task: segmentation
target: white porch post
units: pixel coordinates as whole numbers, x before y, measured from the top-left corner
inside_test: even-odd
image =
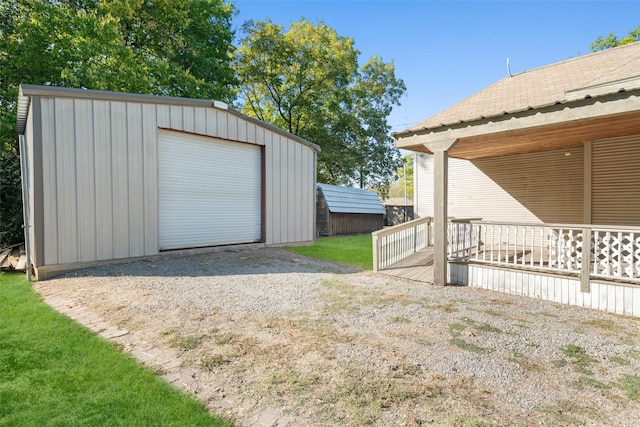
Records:
[[[447,257],[448,235],[447,231],[448,205],[448,151],[457,141],[457,139],[450,139],[424,144],[434,155],[434,265],[434,284],[444,286],[447,282]]]

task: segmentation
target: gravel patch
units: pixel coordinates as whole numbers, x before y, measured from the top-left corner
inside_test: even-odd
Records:
[[[195,394],[215,412],[222,412],[239,423],[247,419],[247,404],[236,407],[222,404],[226,396],[234,395],[279,409],[301,425],[551,425],[640,426],[640,320],[538,300],[465,287],[440,287],[382,276],[295,255],[283,249],[228,250],[187,257],[161,257],[154,260],[85,269],[36,285],[86,306],[114,324],[130,330],[152,344],[177,351],[183,367],[195,369]]]

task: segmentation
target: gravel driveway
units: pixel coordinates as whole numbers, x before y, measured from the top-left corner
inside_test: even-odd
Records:
[[[155,260],[90,268],[36,285],[42,291],[54,292],[91,309],[110,322],[127,329],[153,345],[176,351],[183,366],[196,370],[194,394],[216,412],[223,413],[240,424],[246,424],[251,406],[223,404],[229,395],[277,409],[298,425],[462,425],[466,426],[495,425],[524,426],[545,425],[640,426],[640,320],[584,309],[465,287],[440,287],[381,276],[295,255],[283,249],[256,249],[252,250],[228,250],[187,257],[163,257]]]

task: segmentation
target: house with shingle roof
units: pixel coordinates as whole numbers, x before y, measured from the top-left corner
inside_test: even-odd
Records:
[[[404,131],[394,134],[396,147],[415,151],[414,202],[416,216],[430,219],[432,234],[425,241],[433,240],[433,282],[440,284],[453,283],[488,288],[626,314],[640,315],[640,42],[578,57],[508,76],[437,114]]]

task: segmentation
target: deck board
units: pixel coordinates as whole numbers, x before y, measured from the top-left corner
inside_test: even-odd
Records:
[[[433,282],[433,247],[427,247],[400,261],[382,270],[377,271],[379,274],[401,278],[416,281],[431,283]]]

